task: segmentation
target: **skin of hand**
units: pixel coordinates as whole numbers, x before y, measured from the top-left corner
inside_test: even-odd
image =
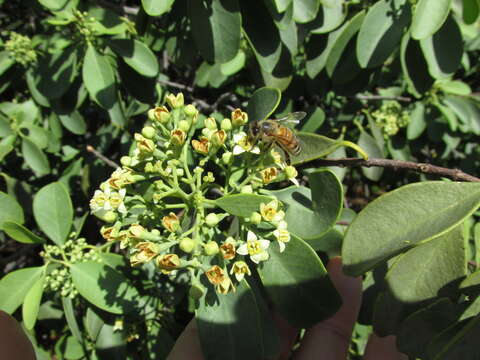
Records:
[[[315,325],[307,330],[300,346],[294,355],[294,360],[313,360],[317,359],[328,360],[346,360],[352,332],[361,306],[362,286],[361,278],[354,278],[343,275],[341,257],[331,258],[327,268],[330,277],[342,298],[343,303],[339,311],[330,318]],[[198,331],[195,320],[193,318],[178,339],[167,359],[168,360],[204,360],[201,350]],[[380,338],[372,333],[365,351],[364,360],[408,360],[407,356],[398,352],[395,345],[395,336]],[[281,339],[281,353],[277,360],[284,360],[289,359],[292,346],[296,339],[298,331],[287,323],[279,314],[274,313],[273,318],[276,323]]]
[[[20,326],[16,320],[6,313],[0,310],[0,359],[17,360],[35,360],[36,358],[34,350],[32,345]]]

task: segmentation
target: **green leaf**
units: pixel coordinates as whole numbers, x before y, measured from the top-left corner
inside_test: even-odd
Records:
[[[200,301],[200,305],[196,312],[195,317],[198,328],[203,355],[207,359],[237,360],[250,358],[255,359],[265,359],[265,346],[263,335],[262,313],[256,298],[246,281],[242,281],[238,286],[236,292],[223,295],[216,295],[209,293]]]
[[[92,29],[96,34],[101,35],[107,35],[124,34],[128,29],[127,23],[122,19],[121,15],[116,12],[105,7],[99,6],[89,6],[88,12],[88,16],[93,18],[97,20],[97,21],[91,23]]]
[[[224,63],[233,59],[239,51],[241,34],[241,18],[238,0],[211,0],[207,1],[199,0],[191,0],[188,5],[189,13],[192,29],[192,34],[196,45],[200,53],[205,60],[211,63]]]
[[[23,138],[22,143],[22,153],[25,161],[30,168],[35,172],[36,176],[40,177],[49,173],[50,173],[50,167],[48,159],[44,152],[34,143],[27,138]]]
[[[465,252],[463,235],[461,230],[461,226],[458,226],[441,236],[424,244],[421,244],[411,249],[401,256],[390,269],[387,274],[386,279],[388,286],[394,297],[402,302],[412,303],[430,300],[438,296],[439,293],[446,297],[449,284],[450,286],[449,290],[455,295],[456,287],[452,287],[452,283],[465,275],[466,270],[465,265]]]
[[[411,39],[409,33],[406,33],[403,38],[401,43],[400,56],[402,70],[411,93],[417,97],[420,97],[420,94],[427,92],[431,87],[433,83],[433,78],[429,75],[428,66],[421,49],[418,41]]]
[[[480,205],[480,183],[440,182],[432,181],[407,185],[383,195],[369,204],[361,211],[348,228],[344,241],[342,251],[344,270],[348,274],[357,276],[369,270],[406,249],[419,243],[430,240],[447,232],[457,225],[472,213]]]
[[[10,272],[0,280],[0,292],[2,295],[0,298],[0,309],[10,314],[12,314],[22,303],[27,293],[42,275],[44,271],[44,266],[40,267],[30,267]]]
[[[26,137],[36,145],[40,149],[45,149],[48,145],[48,132],[44,129],[38,126],[27,123],[27,124],[22,123],[22,124],[19,128],[22,136]]]
[[[8,51],[0,51],[0,76],[8,70],[15,62],[15,60],[10,56]]]
[[[101,317],[99,316],[89,307],[87,310],[85,318],[85,328],[89,335],[92,340],[92,341],[96,341],[97,338],[100,332],[100,331],[104,325],[105,324]]]
[[[415,102],[414,108],[410,114],[410,121],[407,127],[407,140],[413,140],[419,137],[424,131],[427,125],[425,119],[425,106],[420,102]]]
[[[169,12],[174,2],[174,0],[165,0],[161,1],[155,0],[142,0],[142,5],[145,12],[150,16],[159,16],[167,12]]]
[[[224,210],[233,215],[244,217],[250,217],[253,212],[258,212],[260,209],[260,203],[267,203],[273,200],[268,196],[252,194],[236,194],[232,195],[227,195],[220,198],[214,200],[215,204]]]
[[[409,25],[411,17],[410,5],[407,0],[396,1],[396,2],[382,0],[375,3],[369,10],[360,28],[356,45],[356,51],[359,63],[362,68],[372,68],[383,64],[396,48],[399,44],[405,28]]]
[[[247,39],[253,49],[257,60],[261,68],[268,73],[272,73],[280,60],[282,45],[279,32],[268,10],[263,2],[243,1],[239,1],[242,14],[242,26]]]
[[[24,224],[24,213],[22,207],[18,203],[15,198],[6,193],[0,191],[0,230],[4,230],[4,223],[8,221],[17,222],[15,223]]]
[[[70,269],[73,282],[79,293],[87,300],[94,305],[106,311],[116,314],[123,314],[132,311],[136,302],[135,300],[140,296],[137,291],[121,273],[106,265],[91,261],[79,263],[73,264]]]
[[[58,11],[62,9],[66,4],[68,0],[38,0],[40,4],[52,11]]]
[[[236,73],[242,69],[244,68],[246,60],[246,56],[244,51],[240,50],[239,51],[235,57],[231,60],[227,62],[221,64],[220,67],[222,74],[227,75],[225,76],[230,76]]]
[[[254,92],[249,100],[247,107],[247,113],[249,117],[249,121],[258,121],[263,120],[270,116],[275,110],[280,102],[281,96],[281,92],[275,88],[265,87],[258,89]]]
[[[76,340],[80,343],[84,342],[81,330],[80,329],[76,317],[72,299],[66,297],[62,297],[62,303],[65,316],[67,324],[72,334]]]
[[[443,98],[443,102],[457,115],[459,119],[462,123],[464,132],[472,132],[476,135],[480,135],[480,110],[474,101],[468,98],[448,95]]]
[[[147,77],[154,77],[158,74],[159,66],[156,56],[154,54],[144,43],[137,40],[127,39],[110,39],[108,42],[109,47],[129,65],[129,66],[140,74]]]
[[[327,73],[331,78],[334,73],[334,70],[340,62],[343,53],[350,41],[357,33],[361,26],[365,16],[365,11],[361,11],[347,22],[342,28],[338,30],[339,32],[331,49],[328,56],[326,63],[326,69]]]
[[[42,238],[36,235],[22,225],[12,221],[3,221],[3,229],[8,236],[21,243],[28,243],[32,244],[36,243],[38,244],[45,243],[45,239]]]
[[[341,33],[343,27],[339,29],[328,34],[328,39],[323,35],[312,35],[309,40],[305,45],[305,49],[307,57],[306,64],[306,71],[308,76],[313,80],[324,68],[329,55],[332,48],[335,43],[336,39]]]
[[[439,81],[437,84],[438,88],[439,88],[446,93],[462,96],[466,96],[470,95],[472,91],[469,85],[466,83],[462,81],[456,80],[442,80],[444,81]]]
[[[85,354],[84,349],[81,344],[76,338],[72,336],[68,336],[63,346],[64,346],[64,353],[65,359],[74,360],[78,360],[83,359],[85,358]]]
[[[71,230],[73,215],[73,209],[70,197],[64,185],[58,182],[53,182],[40,189],[33,199],[33,213],[36,221],[41,230],[52,240],[58,245],[62,245],[66,240]]]
[[[287,9],[290,5],[292,2],[292,0],[274,0],[277,10],[281,13],[287,10]]]
[[[423,39],[432,35],[441,27],[447,18],[451,6],[452,0],[420,0],[416,6],[412,22],[411,30],[413,38],[418,40]]]
[[[462,13],[463,21],[467,24],[473,24],[477,19],[480,12],[480,3],[476,0],[463,0]]]
[[[304,132],[311,132],[313,133],[317,131],[321,126],[325,120],[326,116],[325,113],[322,108],[318,107],[314,107],[313,111],[307,111],[308,114],[306,120],[303,121],[301,127],[301,131]]]
[[[82,70],[83,80],[89,94],[100,106],[107,110],[113,107],[117,100],[114,72],[109,62],[104,55],[98,53],[93,46],[89,46],[86,52]]]
[[[47,53],[38,60],[37,66],[34,72],[34,77],[36,85],[36,89],[45,97],[48,99],[58,99],[66,92],[73,82],[77,74],[77,49],[72,46],[71,47],[64,49],[60,52],[52,54]]]
[[[320,8],[315,19],[311,22],[304,25],[313,34],[319,34],[328,33],[340,26],[345,18],[347,14],[346,7],[344,7],[343,0],[336,0],[333,4],[329,5],[323,4]]]
[[[14,149],[12,145],[8,144],[0,144],[0,161],[2,161],[5,157],[6,156]]]
[[[316,0],[297,0],[293,2],[294,18],[296,23],[306,23],[314,19],[316,16],[320,6],[320,1]]]
[[[369,158],[384,158],[383,148],[382,150],[375,139],[365,131],[361,131],[358,141],[358,145],[365,150]],[[368,180],[377,181],[381,178],[384,169],[380,167],[374,167],[366,168],[362,167],[362,172]]]
[[[453,16],[449,16],[440,29],[433,35],[420,40],[420,45],[428,65],[429,73],[436,79],[447,78],[459,68],[463,54],[463,41],[459,26],[454,19]]]
[[[95,344],[96,352],[99,359],[127,359],[126,346],[127,348],[127,337],[125,331],[118,331],[113,325],[105,324],[101,329]]]
[[[279,312],[294,327],[307,328],[330,316],[338,310],[341,304],[341,299],[330,280],[326,271],[321,261],[311,247],[299,238],[292,236],[283,253],[279,252],[277,244],[272,245],[268,250],[271,259],[264,262],[262,267],[258,269],[262,282]]]
[[[45,276],[40,276],[35,282],[29,290],[26,295],[23,302],[22,310],[22,314],[23,322],[27,330],[32,330],[36,322],[43,293],[44,288]]]
[[[64,127],[74,134],[79,135],[83,135],[86,133],[87,125],[82,115],[77,111],[73,111],[72,113],[59,115],[59,119]]]

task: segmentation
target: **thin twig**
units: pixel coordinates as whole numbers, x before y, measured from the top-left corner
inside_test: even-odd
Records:
[[[166,80],[162,80],[160,79],[156,81],[158,82],[158,83],[172,87],[174,87],[182,90],[186,90],[190,92],[194,92],[194,88],[178,83]]]
[[[394,100],[402,102],[411,102],[413,98],[408,97],[398,96],[391,96],[371,95],[364,95],[358,94],[354,96],[356,99],[363,100],[371,101],[376,100]]]
[[[116,169],[120,167],[120,166],[113,161],[109,159],[102,154],[96,150],[95,150],[93,146],[89,145],[87,145],[86,148],[87,151],[91,153],[104,162],[108,165]]]
[[[317,166],[327,166],[350,167],[356,167],[360,166],[365,167],[377,167],[390,168],[396,170],[411,170],[422,173],[431,174],[452,178],[454,180],[472,182],[480,182],[480,178],[475,177],[457,169],[451,169],[437,166],[426,163],[419,163],[407,161],[386,159],[374,158],[366,160],[357,158],[340,158],[338,159],[318,159],[306,164],[306,166],[313,164]]]

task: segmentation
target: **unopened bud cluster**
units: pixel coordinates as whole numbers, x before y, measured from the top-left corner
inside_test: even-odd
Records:
[[[373,112],[372,115],[376,123],[382,130],[383,134],[385,138],[396,135],[400,129],[407,126],[409,122],[408,112],[402,109],[402,106],[396,101],[385,101],[381,107],[381,108]]]
[[[244,217],[235,216],[218,207],[215,200],[222,196],[238,194],[258,194],[259,190],[271,183],[288,180],[296,183],[297,170],[283,161],[281,154],[271,148],[270,144],[264,144],[248,135],[248,114],[239,109],[234,110],[228,118],[217,118],[200,114],[193,104],[185,104],[183,93],[166,95],[166,106],[158,106],[148,111],[148,121],[139,133],[134,134],[135,144],[130,154],[121,158],[122,167],[116,170],[95,192],[90,202],[92,213],[106,223],[101,230],[102,237],[109,242],[118,242],[121,249],[126,249],[132,266],[139,266],[152,261],[162,273],[173,276],[179,271],[187,271],[190,275],[191,285],[190,296],[197,298],[202,297],[206,290],[202,282],[206,280],[221,294],[236,290],[233,278],[238,282],[251,273],[250,266],[269,259],[269,252],[275,245],[281,253],[290,239],[281,203],[272,197],[259,204],[256,210]],[[227,232],[233,221],[238,223],[236,231]]]
[[[24,66],[26,66],[37,61],[37,54],[34,48],[32,41],[29,37],[19,34],[15,32],[10,32],[10,37],[5,43],[5,49],[14,60]]]

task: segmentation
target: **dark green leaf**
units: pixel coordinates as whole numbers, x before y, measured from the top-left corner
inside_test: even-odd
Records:
[[[97,34],[102,35],[107,35],[122,34],[127,31],[127,23],[122,19],[121,15],[116,12],[105,7],[95,6],[90,6],[88,12],[88,16],[92,17],[98,21],[96,21],[91,23],[91,27]]]
[[[24,220],[24,215],[22,207],[18,203],[15,198],[6,193],[0,191],[0,230],[3,230],[4,223],[8,221],[17,222],[15,223],[23,224]]]
[[[280,253],[276,244],[269,248],[270,259],[264,262],[259,271],[262,282],[270,295],[276,307],[289,323],[296,327],[307,328],[335,313],[341,305],[341,300],[332,283],[321,261],[311,247],[299,238],[292,236],[291,241],[287,244],[284,252]]]
[[[19,242],[24,243],[45,243],[44,239],[36,235],[22,225],[15,222],[9,221],[3,221],[3,229],[8,236]]]
[[[71,230],[73,215],[73,209],[70,197],[63,184],[55,182],[42,187],[35,196],[33,202],[33,213],[36,221],[42,231],[58,245],[62,245],[66,240]]]
[[[432,35],[443,25],[449,13],[452,0],[420,0],[416,6],[411,26],[412,38],[418,40],[423,39]]]
[[[333,4],[329,5],[323,4],[322,5],[317,13],[316,18],[312,22],[305,24],[306,28],[309,29],[312,34],[319,34],[328,33],[340,26],[345,18],[347,13],[342,0],[336,0]]]
[[[140,296],[137,291],[122,274],[116,271],[111,267],[91,261],[79,263],[73,264],[70,269],[73,282],[80,294],[91,303],[104,310],[116,314],[123,314],[132,311],[137,298]]]
[[[155,77],[158,73],[159,69],[159,65],[156,57],[150,49],[143,43],[137,40],[127,39],[111,39],[108,43],[111,49],[127,63],[131,67],[140,74],[147,77]]]
[[[266,196],[262,195],[250,194],[236,194],[232,195],[227,195],[222,197],[215,200],[215,204],[224,210],[233,215],[244,217],[250,217],[253,212],[259,212],[261,203],[266,203],[270,202],[273,198]]]
[[[323,123],[325,119],[325,113],[322,108],[318,107],[315,107],[313,111],[308,112],[308,117],[302,122],[301,129],[302,132],[310,132],[314,133],[315,132],[320,128]]]
[[[32,330],[36,322],[43,293],[44,288],[45,276],[40,276],[35,282],[29,290],[25,296],[23,303],[22,310],[22,314],[23,322],[27,330]]]
[[[48,174],[50,171],[50,167],[48,159],[44,152],[34,143],[25,137],[22,141],[22,153],[25,161],[30,168],[35,172],[38,177]]]
[[[404,186],[396,190],[383,195],[369,204],[362,210],[349,227],[344,240],[342,252],[345,272],[352,275],[357,275],[361,274],[410,247],[446,233],[470,215],[480,205],[480,184],[475,183],[443,182],[424,182]]]
[[[463,21],[467,24],[473,24],[476,20],[477,19],[480,12],[480,3],[476,0],[463,0],[463,11],[462,9]]]
[[[40,267],[30,267],[10,272],[0,280],[0,292],[2,295],[0,298],[0,309],[10,314],[12,314],[22,303],[27,293],[42,275],[44,271],[44,266]]]
[[[153,16],[159,16],[169,11],[172,6],[174,2],[174,0],[164,0],[160,1],[156,0],[142,0],[142,4],[143,8],[148,15]]]
[[[249,117],[249,121],[258,121],[263,120],[270,116],[275,110],[280,102],[281,96],[281,92],[275,88],[264,87],[259,89],[254,92],[249,100],[247,107],[247,113]]]
[[[12,66],[15,62],[13,58],[13,57],[10,56],[8,51],[0,51],[0,76]]]

